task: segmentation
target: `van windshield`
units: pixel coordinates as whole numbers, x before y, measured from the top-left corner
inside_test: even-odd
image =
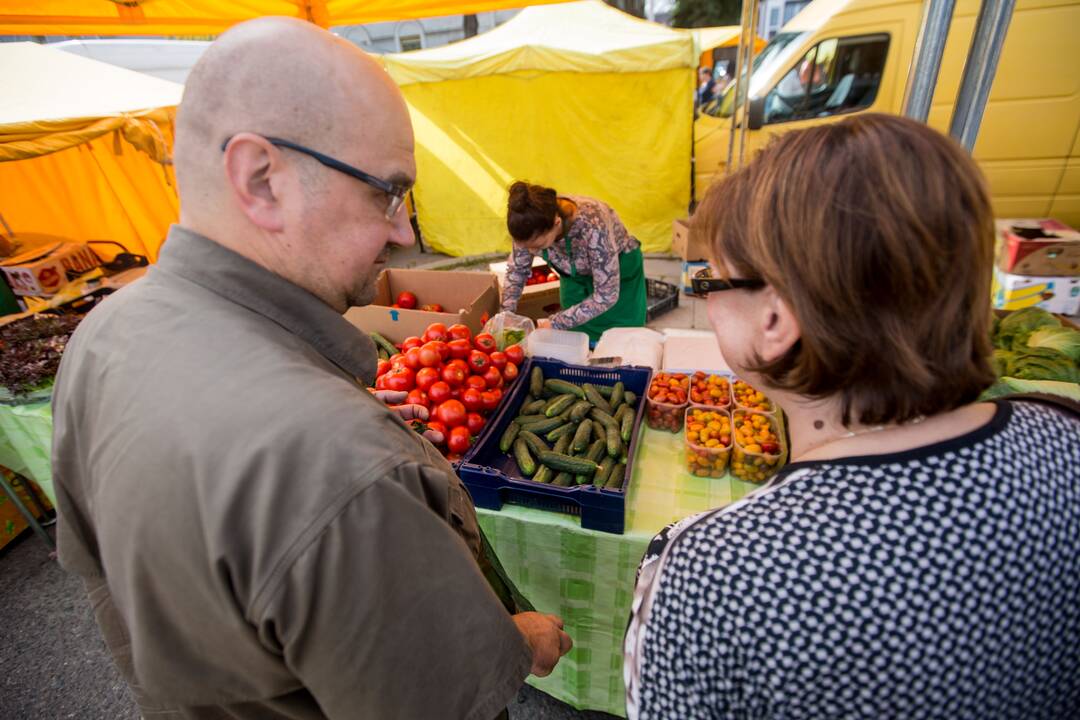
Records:
[[[796,41],[806,36],[806,32],[782,32],[777,34],[753,60],[753,71],[750,82],[752,94],[759,91],[778,64],[785,61],[790,50],[798,47]],[[731,82],[716,99],[701,109],[703,113],[720,118],[730,118],[736,101],[734,97],[735,83]],[[743,82],[743,90],[740,94],[739,101],[740,103],[746,88]]]

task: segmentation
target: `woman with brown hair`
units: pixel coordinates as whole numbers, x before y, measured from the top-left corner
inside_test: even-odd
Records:
[[[702,233],[713,249],[713,278],[699,281],[722,352],[735,372],[766,392],[786,413],[793,462],[764,487],[727,507],[686,519],[656,537],[641,565],[627,637],[625,665],[629,718],[770,717],[1067,717],[1080,707],[1080,421],[1068,408],[1021,400],[977,401],[992,380],[989,297],[994,233],[987,186],[972,160],[957,144],[923,125],[903,118],[868,114],[780,136],[744,168],[712,187],[693,218],[691,232]]]
[[[597,200],[579,196],[559,196],[554,189],[518,181],[509,188],[507,223],[513,245],[503,297],[503,310],[515,311],[531,269],[533,256],[539,254],[560,275],[560,302],[563,309],[540,324],[558,329],[571,329],[587,333],[594,343],[607,328],[644,326],[646,318],[646,294],[643,260],[639,242],[631,236],[612,208]]]

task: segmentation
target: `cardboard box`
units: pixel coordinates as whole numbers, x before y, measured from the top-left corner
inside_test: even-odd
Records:
[[[525,286],[518,304],[517,313],[535,320],[548,317],[561,309],[559,292],[560,286],[559,280]],[[504,287],[508,265],[507,261],[489,264],[489,269],[498,276],[500,288]],[[550,273],[550,268],[541,256],[533,256],[532,268],[538,268]]]
[[[693,290],[691,282],[692,277],[700,270],[708,267],[708,261],[688,261],[683,263],[681,279],[682,290],[684,294],[693,295]]]
[[[1080,276],[1080,233],[1061,222],[1051,219],[1005,219],[996,221],[998,234],[997,267],[1004,272],[1016,275],[1039,276]]]
[[[687,261],[706,261],[709,256],[709,250],[707,244],[696,236],[691,236],[689,225],[689,218],[684,218],[673,221],[672,252]]]
[[[367,332],[378,332],[392,342],[399,343],[409,336],[420,336],[431,323],[440,322],[448,326],[457,323],[465,324],[476,334],[483,328],[484,315],[491,316],[498,312],[500,299],[497,279],[493,274],[485,272],[468,272],[403,269],[388,269],[382,271],[377,279],[375,299],[371,305],[351,308],[345,313],[345,319]],[[422,304],[441,304],[447,311],[442,313],[391,308],[398,294],[406,290],[414,292]]]
[[[9,287],[15,295],[48,297],[55,294],[73,278],[98,266],[101,261],[85,244],[56,240],[23,252],[0,263]]]
[[[1065,315],[1075,315],[1080,313],[1080,277],[1068,277],[1054,276],[1034,277],[1009,274],[995,267],[992,290],[993,306],[1005,310],[1017,310],[1028,307],[1036,306],[1053,313]]]

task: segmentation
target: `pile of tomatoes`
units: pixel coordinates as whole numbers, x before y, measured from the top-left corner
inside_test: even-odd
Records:
[[[421,405],[429,409],[430,419],[426,426],[442,433],[445,439],[443,451],[451,461],[456,461],[466,452],[484,427],[488,417],[499,406],[505,389],[517,379],[520,365],[524,360],[524,349],[519,345],[510,345],[502,351],[497,350],[495,338],[489,333],[481,333],[474,337],[467,326],[458,323],[447,328],[443,323],[432,323],[425,331],[422,337],[408,337],[401,343],[400,353],[379,362],[375,389],[409,392],[406,403]]]
[[[422,311],[435,312],[444,312],[443,306],[437,303],[431,304],[419,304],[417,297],[414,293],[407,291],[402,291],[397,297],[395,302],[390,307],[397,309],[418,309]]]
[[[529,286],[551,282],[559,280],[559,276],[554,271],[549,271],[543,267],[539,266],[533,267],[530,275],[525,284]]]

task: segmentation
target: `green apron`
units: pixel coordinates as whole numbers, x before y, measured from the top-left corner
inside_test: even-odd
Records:
[[[588,334],[591,343],[596,343],[603,332],[611,327],[643,327],[646,322],[647,296],[642,253],[640,248],[619,255],[620,291],[616,304],[600,315],[573,329]],[[569,237],[563,235],[570,264],[570,274],[564,274],[549,262],[547,250],[542,251],[544,259],[560,276],[560,302],[563,309],[571,307],[593,295],[594,290],[592,275],[580,275],[576,272]]]

